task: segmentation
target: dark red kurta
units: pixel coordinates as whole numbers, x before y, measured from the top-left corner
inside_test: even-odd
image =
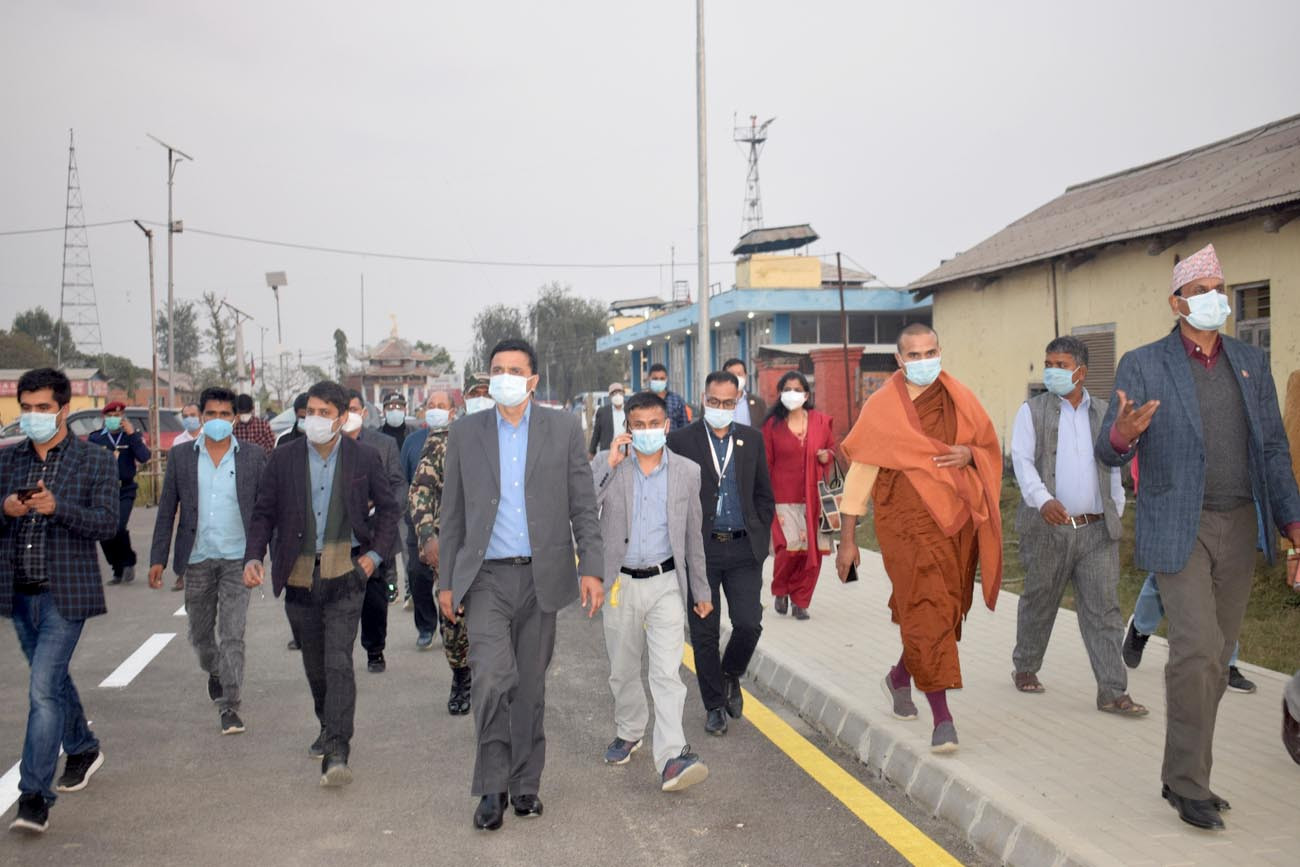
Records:
[[[785,421],[773,416],[763,426],[764,441],[775,502],[779,504],[804,504],[808,551],[789,551],[779,520],[774,518],[772,532],[774,559],[772,593],[776,596],[790,596],[791,602],[802,608],[809,608],[820,570],[823,555],[816,542],[821,507],[816,483],[829,475],[830,465],[819,464],[815,455],[819,449],[835,450],[831,417],[816,410],[809,410],[804,442],[791,432]]]

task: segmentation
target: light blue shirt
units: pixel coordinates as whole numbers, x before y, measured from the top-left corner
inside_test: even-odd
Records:
[[[634,498],[627,550],[623,565],[633,568],[646,568],[658,565],[673,556],[668,524],[668,501],[667,465],[669,458],[669,452],[665,447],[658,465],[647,477],[633,455],[634,470]]]
[[[313,511],[315,524],[315,550],[318,555],[324,550],[325,532],[336,464],[338,459],[342,434],[334,440],[329,454],[323,458],[314,445],[309,443],[307,449],[309,478],[311,489],[311,506]],[[377,569],[382,563],[382,559],[376,551],[371,550],[365,553]],[[353,547],[357,546],[358,541],[353,533],[351,543]]]
[[[532,405],[530,400],[518,427],[511,425],[497,409],[496,414],[500,471],[500,487],[498,507],[491,537],[485,555],[485,559],[501,559],[532,556],[528,527],[525,482],[529,427]]]
[[[206,447],[207,437],[201,435],[193,445],[198,454],[198,524],[195,543],[188,562],[192,564],[214,559],[231,560],[242,560],[245,546],[245,533],[237,494],[235,457],[240,445],[232,434],[229,446],[218,464],[214,465]]]
[[[742,390],[737,401],[735,413],[735,421],[748,426],[752,425],[750,410],[747,393]]]
[[[718,497],[714,523],[714,528],[718,530],[733,531],[746,529],[741,505],[737,471],[737,457],[733,444],[731,460],[727,461],[726,457],[728,446],[736,438],[734,425],[729,425],[727,435],[719,439],[710,427],[707,431],[707,437],[717,458],[717,468],[722,468],[723,474],[718,484]],[[713,466],[702,471],[716,470]]]
[[[1103,513],[1102,493],[1098,485],[1096,460],[1089,416],[1090,396],[1086,390],[1077,409],[1064,398],[1060,398],[1060,414],[1055,468],[1057,491],[1049,491],[1039,475],[1035,465],[1036,435],[1028,403],[1021,404],[1014,422],[1011,448],[1013,468],[1025,503],[1036,510],[1055,497],[1071,516]],[[1109,494],[1121,516],[1125,506],[1125,496],[1119,469],[1109,469]]]

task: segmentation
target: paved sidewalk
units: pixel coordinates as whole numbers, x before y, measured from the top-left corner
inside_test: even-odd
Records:
[[[807,623],[776,615],[766,588],[764,631],[749,674],[784,697],[876,771],[908,791],[909,796],[961,828],[976,847],[1011,864],[1234,865],[1300,863],[1300,768],[1290,761],[1280,743],[1280,707],[1285,675],[1244,664],[1240,668],[1260,686],[1256,695],[1226,694],[1221,705],[1215,746],[1214,789],[1232,803],[1225,833],[1212,834],[1186,826],[1159,796],[1165,718],[1163,676],[1168,646],[1158,637],[1149,642],[1141,668],[1130,673],[1130,694],[1152,710],[1145,719],[1117,718],[1095,711],[1095,688],[1073,611],[1060,611],[1041,675],[1047,692],[1037,695],[1017,693],[1010,678],[1018,596],[1003,592],[994,613],[984,608],[978,588],[960,647],[965,689],[949,695],[962,749],[951,757],[934,756],[928,751],[932,723],[923,695],[916,693],[920,719],[900,722],[890,715],[878,681],[902,652],[898,634],[887,613],[889,586],[879,555],[863,550],[860,582],[843,587],[834,574],[832,557],[826,559]]]

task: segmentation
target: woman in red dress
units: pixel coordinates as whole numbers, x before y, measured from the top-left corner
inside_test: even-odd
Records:
[[[831,417],[814,409],[806,378],[796,370],[783,375],[778,384],[779,401],[775,403],[762,429],[776,507],[772,536],[775,553],[772,588],[777,613],[783,615],[790,611],[797,620],[809,620],[808,611],[824,554],[830,552],[830,538],[819,534],[820,503],[817,482],[828,477],[835,447]]]

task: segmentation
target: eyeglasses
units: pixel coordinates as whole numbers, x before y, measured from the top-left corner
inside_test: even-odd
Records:
[[[1180,288],[1175,294],[1184,298],[1195,297],[1212,292],[1226,293],[1226,287],[1212,287],[1192,285],[1188,285]]]
[[[721,409],[735,409],[738,404],[737,399],[725,400],[721,400],[710,397],[705,399],[705,405],[710,408]]]

